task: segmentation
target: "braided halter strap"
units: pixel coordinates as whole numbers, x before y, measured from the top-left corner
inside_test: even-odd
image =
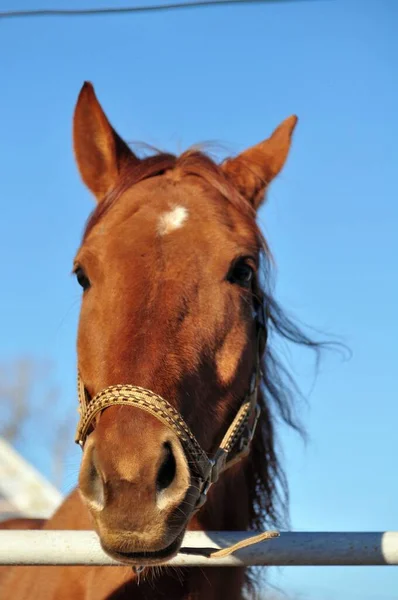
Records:
[[[252,392],[246,397],[237,414],[230,426],[213,458],[209,458],[182,417],[167,400],[149,390],[134,385],[115,385],[104,389],[90,400],[80,377],[78,377],[80,408],[80,419],[75,437],[78,444],[83,447],[91,424],[96,415],[108,407],[118,405],[136,407],[154,416],[176,434],[180,441],[189,460],[190,468],[201,481],[201,495],[196,509],[204,504],[208,490],[212,484],[216,482],[220,474],[248,454],[250,443],[253,437],[259,415],[259,408],[256,401],[257,397],[257,385],[253,386]]]
[[[257,318],[257,344],[255,360],[255,368],[252,378],[250,389],[214,455],[210,458],[203,449],[179,412],[166,400],[150,390],[128,384],[115,385],[105,388],[91,399],[79,374],[78,376],[78,389],[80,418],[77,428],[75,441],[83,448],[94,417],[108,407],[118,405],[136,407],[152,415],[164,424],[175,433],[180,441],[187,456],[192,474],[199,479],[200,494],[194,510],[198,510],[205,503],[210,486],[217,481],[221,473],[248,455],[259,417],[260,413],[260,408],[257,402],[258,391],[261,374],[260,361],[265,344],[266,334],[266,328],[263,319]]]

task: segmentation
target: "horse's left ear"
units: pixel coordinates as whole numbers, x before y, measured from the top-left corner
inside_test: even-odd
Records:
[[[257,209],[262,203],[267,186],[279,173],[283,167],[289,152],[293,132],[298,120],[296,116],[292,115],[280,124],[268,139],[250,148],[234,158],[223,163],[222,168],[226,176],[238,189],[241,194]]]
[[[105,114],[97,98],[92,83],[85,82],[80,92],[75,109],[73,121],[73,141],[76,160],[82,179],[100,202],[115,185],[122,170],[126,165],[139,162],[138,158],[134,155],[127,145],[112,127]]]

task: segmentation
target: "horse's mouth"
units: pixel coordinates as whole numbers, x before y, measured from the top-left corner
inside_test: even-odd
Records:
[[[103,545],[103,548],[106,553],[113,558],[118,561],[125,564],[137,566],[153,566],[162,564],[168,561],[178,553],[184,536],[184,531],[182,531],[171,544],[161,550],[151,551],[129,552],[123,552],[111,550]]]

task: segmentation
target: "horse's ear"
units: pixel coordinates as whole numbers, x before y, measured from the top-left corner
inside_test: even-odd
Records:
[[[121,171],[126,164],[138,161],[127,145],[119,136],[109,122],[97,98],[92,83],[85,82],[80,92],[75,109],[73,123],[73,140],[75,156],[82,179],[99,201],[108,193],[116,183]]]
[[[287,158],[291,143],[292,135],[298,119],[294,115],[284,120],[268,139],[250,148],[234,158],[223,163],[222,167],[227,177],[238,189],[243,196],[252,203],[255,209],[260,206],[264,198],[265,191],[268,185],[280,172]]]

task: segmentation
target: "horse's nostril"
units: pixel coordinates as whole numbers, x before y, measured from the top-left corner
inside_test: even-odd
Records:
[[[163,461],[158,472],[156,483],[156,488],[158,493],[166,489],[170,486],[174,479],[176,474],[176,462],[170,442],[163,443]]]

